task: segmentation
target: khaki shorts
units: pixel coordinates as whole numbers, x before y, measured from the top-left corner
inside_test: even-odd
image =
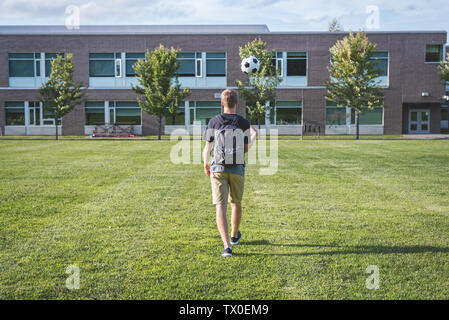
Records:
[[[242,200],[244,188],[244,175],[226,172],[211,172],[210,178],[211,176],[212,196],[213,204],[227,204],[228,201],[232,203],[240,203]]]

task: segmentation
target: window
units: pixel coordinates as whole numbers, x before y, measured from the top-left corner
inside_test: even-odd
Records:
[[[211,118],[221,113],[221,101],[198,101],[193,103],[194,107],[191,111],[190,121],[192,125],[194,121],[200,121],[202,126],[207,124]]]
[[[307,64],[307,56],[305,52],[287,52],[287,76],[306,76]]]
[[[116,77],[115,63],[115,59],[120,59],[121,55],[120,53],[89,53],[89,77]]]
[[[277,75],[280,77],[284,76],[283,75],[283,61],[282,52],[274,52],[273,55],[272,62],[273,66],[277,72]]]
[[[373,55],[372,60],[377,62],[377,64],[375,66],[375,70],[379,72],[379,76],[387,76],[388,74],[388,52],[375,52],[374,57]]]
[[[57,59],[57,55],[62,55],[63,59],[65,56],[65,54],[63,53],[45,53],[45,77],[49,77],[51,73],[51,61],[55,59]]]
[[[144,60],[145,58],[145,53],[126,53],[126,63],[125,61],[126,75],[128,77],[133,77],[136,75],[134,70],[133,65],[140,59]]]
[[[448,121],[448,109],[447,107],[445,108],[441,108],[441,120],[444,121]]]
[[[44,107],[42,112],[43,114],[43,125],[50,125],[54,126],[55,124],[54,116],[52,112],[52,111],[45,108]],[[58,121],[58,125],[61,125],[61,118],[59,118]]]
[[[40,61],[37,59],[40,59],[40,53],[9,53],[8,55],[9,73],[9,77],[31,77],[40,76]]]
[[[302,106],[301,101],[277,101],[275,111],[275,121],[276,125],[302,125]]]
[[[6,125],[13,126],[21,126],[25,125],[25,121],[24,102],[6,102],[5,105],[5,115]]]
[[[178,70],[178,75],[181,77],[195,77],[196,59],[195,53],[179,53],[177,60],[180,62],[180,66]]]
[[[104,102],[102,101],[89,101],[91,102],[86,102],[85,107],[85,113],[86,125],[104,125],[105,123],[105,113]]]
[[[185,105],[183,101],[179,106],[177,111],[176,115],[169,115],[167,119],[166,120],[166,124],[169,125],[185,125]]]
[[[224,53],[206,53],[206,76],[209,77],[225,77],[226,75],[226,54]]]
[[[41,118],[41,107],[40,102],[36,102],[30,101],[29,104],[29,124],[32,126],[39,126],[41,122],[40,120]]]
[[[426,53],[425,62],[439,62],[443,60],[443,46],[441,45],[426,45]]]
[[[360,113],[359,116],[359,124],[362,125],[382,125],[383,123],[383,108],[381,107],[376,107],[372,110],[366,110]],[[351,124],[355,124],[355,110],[351,108]]]
[[[141,125],[141,114],[142,112],[140,107],[137,102],[133,101],[129,102],[121,101],[115,102],[110,102],[110,123],[117,125]]]
[[[326,125],[346,125],[346,107],[338,107],[336,103],[328,101],[326,104]]]

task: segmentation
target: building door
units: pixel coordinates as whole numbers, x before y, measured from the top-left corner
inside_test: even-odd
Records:
[[[411,109],[409,112],[409,133],[414,134],[423,134],[430,133],[430,110],[426,109]]]

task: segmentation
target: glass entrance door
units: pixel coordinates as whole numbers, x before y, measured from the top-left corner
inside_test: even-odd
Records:
[[[416,134],[423,134],[430,133],[430,110],[423,109],[417,110],[419,109],[413,109],[409,111],[409,133]]]

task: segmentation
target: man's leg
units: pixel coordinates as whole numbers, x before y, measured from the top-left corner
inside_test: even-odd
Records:
[[[217,226],[221,236],[224,246],[225,249],[231,247],[228,231],[228,225],[226,213],[227,208],[227,204],[216,204],[216,220]]]
[[[239,228],[241,222],[242,212],[242,207],[240,202],[238,203],[231,203],[232,210],[231,223],[232,228],[231,237],[237,237]]]

